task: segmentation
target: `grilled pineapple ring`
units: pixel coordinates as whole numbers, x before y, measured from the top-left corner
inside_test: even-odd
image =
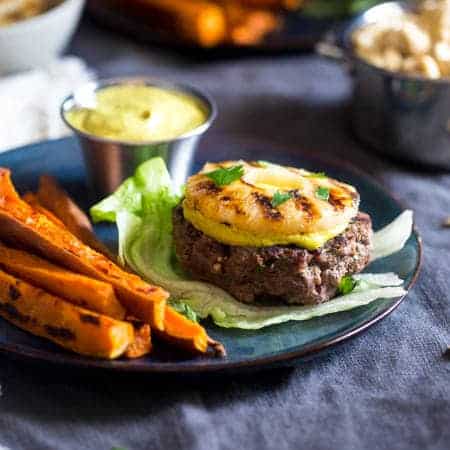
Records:
[[[292,244],[311,250],[319,248],[346,229],[351,219],[357,215],[359,204],[359,194],[353,187],[324,176],[317,176],[305,170],[261,162],[227,161],[219,163],[207,163],[199,173],[189,178],[187,183],[183,208],[185,218],[196,228],[220,242],[231,245],[260,247]],[[244,168],[244,175],[239,179],[225,186],[218,186],[206,174],[220,168],[229,168],[238,165]],[[274,196],[281,194],[289,194],[289,199],[274,207]]]

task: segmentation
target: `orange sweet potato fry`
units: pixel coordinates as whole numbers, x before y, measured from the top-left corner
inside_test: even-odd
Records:
[[[146,355],[150,353],[152,349],[151,332],[149,325],[139,321],[131,320],[134,330],[135,337],[133,342],[128,346],[124,354],[125,357],[129,359],[134,359],[139,358]]]
[[[168,0],[116,0],[114,4],[127,13],[138,17],[157,29],[170,33],[186,41],[197,44],[203,47],[213,47],[223,42],[226,37],[226,18],[222,7],[213,1],[203,0],[190,1]]]
[[[39,201],[36,195],[32,192],[26,192],[21,198],[27,203],[34,209],[39,212],[45,215],[52,221],[59,226],[64,228],[65,226],[63,222],[51,212],[47,209],[42,206]]]
[[[299,8],[305,0],[215,0],[220,4],[228,5],[231,4],[239,5],[244,7],[264,9],[283,10],[294,10]]]
[[[211,349],[216,356],[226,356],[225,348],[220,343],[215,341],[208,336],[205,329],[199,324],[191,321],[177,312],[169,306],[167,306],[165,316],[165,324],[164,331],[157,333],[162,339],[192,353],[206,354]]]
[[[110,318],[71,304],[60,298],[0,270],[0,315],[17,326],[31,333],[48,339],[65,348],[84,355],[100,358],[113,359],[122,355],[134,340],[134,333],[133,326],[129,323]]]
[[[10,248],[0,242],[0,267],[5,271],[47,291],[81,307],[121,320],[125,317],[125,310],[117,299],[112,285],[59,267],[37,256],[21,250]]]
[[[9,242],[18,242],[22,246],[32,249],[48,259],[78,273],[112,284],[121,304],[135,317],[150,324],[157,330],[163,330],[166,300],[168,296],[167,292],[161,288],[147,283],[137,276],[123,270],[103,255],[95,251],[83,243],[67,230],[56,225],[43,214],[36,211],[19,197],[10,179],[10,173],[8,169],[0,168],[0,239]]]
[[[37,198],[47,207],[62,220],[64,225],[83,242],[94,248],[97,240],[93,232],[89,220],[78,206],[59,186],[54,178],[45,175],[40,178],[39,188]],[[203,353],[207,351],[208,347],[214,349],[215,353],[221,354],[224,347],[207,337],[207,346],[203,342],[205,331],[200,325],[194,324],[178,314],[171,310],[167,319],[167,308],[165,322],[169,326],[164,333],[171,342],[180,347],[187,348],[191,351]],[[135,342],[127,349],[125,356],[129,358],[138,358],[151,352],[150,326],[132,320],[135,327]],[[175,323],[174,312],[177,316]]]
[[[191,352],[196,353],[206,353],[208,348],[208,337],[204,328],[197,323],[191,321],[170,307],[166,308],[164,327],[164,331],[160,333],[161,338]]]
[[[39,181],[39,188],[36,197],[38,208],[40,206],[51,212],[52,215],[58,219],[60,223],[64,224],[69,231],[84,243],[100,253],[102,253],[115,262],[115,257],[112,253],[95,235],[90,221],[87,216],[67,193],[58,183],[56,179],[48,175],[42,175]]]

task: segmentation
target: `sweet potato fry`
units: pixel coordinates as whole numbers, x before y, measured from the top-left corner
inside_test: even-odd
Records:
[[[113,359],[122,355],[134,340],[134,331],[131,324],[104,316],[73,305],[1,270],[0,271],[0,315],[17,326],[36,335],[49,339],[65,348],[84,355],[100,358]]]
[[[56,215],[70,231],[86,244],[94,248],[95,243],[98,242],[94,234],[89,220],[78,206],[62,189],[54,178],[45,175],[40,178],[39,188],[37,198]],[[183,326],[183,331],[178,330],[174,322],[174,318],[169,318],[169,323],[173,323],[174,326],[169,327],[165,334],[168,340],[183,348],[188,348],[192,351],[204,353],[208,347],[213,348],[215,353],[222,354],[223,347],[219,344],[209,338],[208,344],[205,346],[201,341],[204,335],[204,329],[199,325],[193,324],[182,316],[177,317],[177,322]],[[132,321],[135,329],[135,342],[132,343],[125,353],[126,358],[138,358],[151,352],[151,348],[150,327],[142,322]],[[191,336],[184,334],[190,331]]]
[[[176,311],[171,306],[166,306],[164,331],[157,331],[157,335],[163,340],[189,352],[193,354],[202,354],[211,353],[215,356],[222,357],[226,356],[226,352],[224,347],[221,343],[210,338],[204,328],[199,324],[188,319],[184,316]]]
[[[147,283],[137,276],[126,272],[105,257],[84,244],[67,230],[56,225],[44,215],[36,211],[19,197],[10,179],[10,170],[2,168],[0,172],[0,239],[9,242],[16,242],[39,253],[43,256],[71,270],[99,280],[111,283],[122,305],[134,316],[143,321],[151,324],[153,328],[163,331],[166,300],[169,294],[161,288]]]
[[[87,216],[64,190],[58,183],[56,179],[48,175],[44,175],[40,177],[38,192],[36,196],[37,204],[37,208],[42,207],[51,212],[52,215],[58,219],[59,223],[64,224],[69,231],[84,243],[100,253],[102,253],[110,259],[115,261],[115,257],[112,253],[94,234],[91,222]]]
[[[160,332],[159,336],[166,341],[174,344],[179,347],[189,351],[192,353],[206,353],[208,349],[208,336],[204,328],[197,323],[191,321],[168,306],[166,309],[164,327],[164,331]]]
[[[0,242],[0,267],[5,271],[66,300],[74,304],[85,308],[120,320],[125,317],[125,310],[117,299],[111,284],[84,276],[59,267],[39,257],[21,250],[10,248]]]
[[[268,9],[281,10],[281,9],[292,10],[298,9],[300,7],[304,0],[237,0],[216,0],[220,4],[224,4],[235,3],[248,7]]]
[[[36,195],[32,192],[26,192],[21,198],[27,203],[34,209],[39,212],[45,215],[52,221],[59,226],[64,228],[65,226],[63,222],[51,212],[47,209],[41,205]]]
[[[134,328],[134,333],[135,335],[134,340],[127,348],[124,354],[125,358],[134,359],[139,358],[146,355],[150,353],[152,349],[151,332],[149,325],[139,321],[131,320],[131,322]]]
[[[116,0],[114,3],[118,9],[137,17],[152,26],[157,30],[164,31],[192,43],[198,44],[203,47],[213,47],[223,42],[226,37],[226,19],[222,8],[214,2],[206,0],[190,1],[168,0]]]

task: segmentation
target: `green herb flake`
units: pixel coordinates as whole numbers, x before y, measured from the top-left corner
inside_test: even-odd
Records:
[[[353,291],[357,284],[357,280],[356,280],[351,276],[345,276],[341,278],[341,279],[338,286],[338,290],[340,294],[344,295],[348,294]]]
[[[213,181],[219,187],[231,184],[233,182],[241,178],[244,174],[244,168],[241,164],[227,168],[220,168],[210,172],[204,174]]]
[[[182,301],[171,301],[170,304],[171,307],[191,321],[194,322],[198,322],[198,317],[194,310],[187,304]]]
[[[304,176],[307,178],[327,178],[327,176],[325,172],[312,172]]]
[[[275,208],[292,198],[293,198],[293,194],[288,192],[283,192],[277,191],[273,196],[272,200],[271,201],[271,205],[274,209]]]
[[[327,201],[329,200],[330,192],[329,188],[321,186],[319,187],[318,187],[315,193],[315,195],[318,199],[322,200]]]

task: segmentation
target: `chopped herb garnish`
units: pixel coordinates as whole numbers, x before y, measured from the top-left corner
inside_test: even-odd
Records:
[[[316,197],[319,199],[326,201],[328,201],[330,193],[330,192],[329,188],[321,186],[319,187],[318,187],[315,193]]]
[[[278,206],[292,198],[293,198],[293,194],[288,192],[283,192],[277,191],[273,196],[272,200],[271,201],[271,206],[274,208],[278,207]]]
[[[327,178],[327,174],[326,176],[325,172],[312,172],[304,176],[306,177],[309,178]]]
[[[219,187],[231,184],[233,182],[241,178],[244,174],[244,169],[242,165],[238,165],[227,168],[220,168],[210,172],[204,174],[213,181]]]
[[[187,304],[182,301],[171,301],[169,305],[179,313],[183,315],[188,319],[193,322],[198,322],[198,319],[197,315],[193,309]]]
[[[341,279],[338,286],[338,290],[340,294],[344,295],[348,294],[353,291],[356,286],[358,282],[351,276],[345,276],[341,278]]]

